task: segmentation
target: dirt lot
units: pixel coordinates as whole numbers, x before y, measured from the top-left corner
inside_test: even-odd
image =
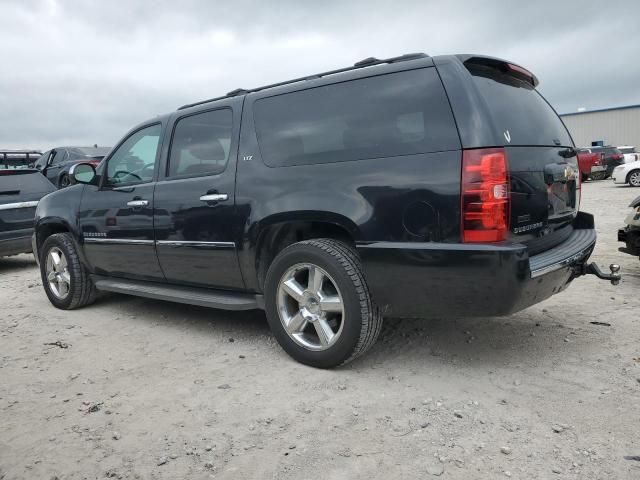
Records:
[[[330,479],[355,478],[603,478],[640,478],[640,458],[626,459],[640,454],[640,261],[617,251],[616,232],[637,189],[615,187],[608,181],[584,185],[583,209],[595,213],[600,241],[592,258],[605,266],[614,261],[621,264],[626,277],[618,288],[589,276],[578,280],[564,293],[511,317],[468,320],[388,320],[378,343],[369,354],[345,368],[325,372],[302,366],[289,359],[272,339],[262,312],[231,313],[115,295],[106,297],[90,308],[71,312],[58,311],[46,300],[36,265],[28,255],[0,260],[0,479],[136,478],[163,479],[237,478]]]

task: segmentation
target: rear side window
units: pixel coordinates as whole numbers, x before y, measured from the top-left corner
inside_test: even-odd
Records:
[[[573,146],[572,141],[565,127],[559,117],[546,101],[529,82],[492,66],[472,63],[464,64],[471,74],[475,84],[488,107],[494,124],[501,134],[500,140],[505,140],[505,145],[550,146]]]
[[[233,121],[231,109],[226,108],[220,110],[210,111],[189,116],[178,120],[174,131],[169,160],[169,177],[191,176],[219,174],[225,170],[229,156]]]
[[[440,80],[434,68],[428,68],[389,74],[319,87],[257,100],[254,107],[256,130],[263,159],[268,166],[287,166],[337,162],[451,150],[459,148],[459,140],[453,117]]]

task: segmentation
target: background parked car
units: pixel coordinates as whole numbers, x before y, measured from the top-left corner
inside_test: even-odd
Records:
[[[585,181],[594,174],[597,175],[601,172],[605,172],[606,168],[602,162],[602,154],[593,152],[591,148],[583,148],[578,150],[577,156],[578,158],[578,164],[581,175],[581,180]]]
[[[592,173],[590,177],[594,180],[600,180],[611,177],[614,168],[624,163],[624,156],[620,150],[617,147],[607,146],[601,147],[591,147],[592,152],[600,154],[602,164],[606,167],[605,171],[601,172]]]
[[[0,150],[0,169],[29,168],[27,167],[33,166],[34,162],[42,155],[40,151],[34,150]]]
[[[95,147],[57,147],[46,152],[35,162],[35,168],[42,172],[53,184],[59,188],[63,188],[69,185],[69,170],[72,165],[82,162],[88,162],[97,166],[104,156],[110,151],[110,147]]]
[[[623,252],[636,256],[640,256],[640,197],[637,197],[631,202],[629,206],[632,210],[626,217],[624,221],[625,227],[618,230],[618,241],[625,243],[625,247],[620,247],[619,250]]]
[[[616,184],[628,184],[634,187],[640,187],[640,160],[635,162],[627,163],[617,166],[612,173],[612,178]]]
[[[0,172],[0,257],[31,252],[31,241],[36,207],[40,199],[50,192],[55,191],[55,187],[42,176],[37,169],[19,168],[12,168],[8,169],[2,168]]]
[[[624,156],[624,162],[629,163],[634,162],[640,160],[640,155],[636,152],[636,148],[633,146],[620,146],[616,148],[618,148]]]

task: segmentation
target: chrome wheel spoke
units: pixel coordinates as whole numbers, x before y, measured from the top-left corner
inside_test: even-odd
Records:
[[[317,295],[321,294],[324,279],[324,275],[322,271],[314,265],[310,265],[308,270],[309,270],[308,290],[313,293]]]
[[[320,299],[320,306],[323,312],[343,312],[343,304],[341,298],[337,295],[333,295],[331,296],[327,296]]]
[[[50,271],[47,275],[47,280],[50,282],[54,281],[56,278],[56,273],[54,271]]]
[[[307,321],[299,311],[298,313],[291,318],[288,323],[287,328],[288,332],[292,334],[296,333],[300,333],[304,330],[307,325]]]
[[[59,267],[61,260],[60,256],[58,252],[54,250],[52,250],[49,255],[50,255],[52,262],[54,270],[57,271]]]
[[[69,290],[69,285],[64,281],[62,277],[58,277],[58,281],[57,282],[59,295],[62,297],[66,296]]]
[[[294,279],[296,278],[291,278],[283,283],[282,287],[285,292],[299,303],[303,301],[303,296],[304,288]]]
[[[321,346],[328,346],[331,342],[335,335],[328,323],[325,319],[319,319],[318,321],[314,322],[314,326],[320,342]]]

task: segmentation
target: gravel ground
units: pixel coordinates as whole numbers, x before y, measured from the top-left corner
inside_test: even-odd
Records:
[[[640,478],[640,429],[640,261],[617,251],[616,233],[638,188],[616,187],[608,181],[584,184],[583,209],[595,213],[600,241],[592,258],[605,267],[613,261],[621,264],[625,278],[618,288],[592,277],[579,278],[567,291],[518,314],[505,318],[413,320],[387,319],[381,338],[369,354],[344,368],[323,372],[294,363],[274,342],[262,312],[232,313],[116,295],[106,296],[90,308],[69,312],[54,309],[45,297],[36,265],[28,255],[0,260],[0,479],[141,478],[147,479],[256,478],[300,479],[385,478],[502,478],[543,479]]]

